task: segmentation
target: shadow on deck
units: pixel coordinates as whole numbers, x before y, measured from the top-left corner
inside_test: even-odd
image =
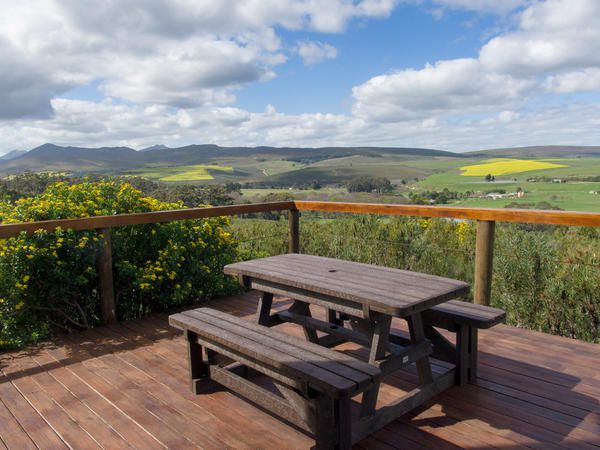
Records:
[[[0,355],[0,448],[176,448],[310,448],[314,441],[303,433],[229,392],[215,387],[203,395],[193,396],[188,388],[186,350],[181,334],[168,326],[166,313],[71,335],[19,352]],[[506,326],[480,332],[480,370],[477,384],[451,388],[423,407],[387,426],[359,444],[357,448],[381,449],[402,448],[449,449],[453,448],[502,449],[525,448],[551,449],[600,448],[600,346]],[[213,307],[244,317],[252,318],[258,294],[251,292],[245,295],[212,301]],[[382,400],[408,388],[414,381],[409,373],[390,377],[381,392]],[[301,333],[295,325],[285,324],[283,328],[292,333]],[[281,307],[290,304],[285,298],[274,302]],[[404,330],[404,322],[398,321],[395,329]]]

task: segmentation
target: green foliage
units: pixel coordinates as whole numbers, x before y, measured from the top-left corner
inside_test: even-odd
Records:
[[[24,234],[0,242],[0,348],[14,346],[38,339],[57,329],[88,328],[99,322],[99,298],[96,262],[103,236],[93,231],[80,232],[58,230],[52,233],[40,231],[30,236]],[[177,305],[199,301],[215,295],[232,292],[237,288],[230,278],[223,275],[221,267],[237,258],[237,245],[228,230],[229,222],[225,217],[199,221],[187,221],[114,228],[112,234],[115,291],[118,319],[129,319]],[[165,203],[144,195],[129,184],[113,181],[70,183],[61,182],[48,187],[43,194],[17,200],[14,204],[4,203],[0,205],[0,213],[3,223],[155,211],[182,207],[177,203]]]
[[[506,310],[508,324],[594,342],[600,342],[600,298],[598,294],[598,279],[600,275],[600,230],[592,228],[560,227],[498,224],[496,234],[492,295],[492,305]],[[424,272],[463,280],[472,284],[474,271],[475,227],[473,222],[438,219],[386,218],[364,215],[331,215],[326,219],[316,219],[305,214],[301,220],[301,251],[306,253]],[[284,239],[287,222],[264,221],[262,225],[256,220],[251,223],[241,220],[234,225],[237,236],[268,236],[281,232],[276,239],[259,239],[252,241],[250,258],[286,252]]]
[[[347,188],[349,192],[371,192],[384,193],[391,192],[393,189],[392,185],[389,179],[384,177],[377,177],[362,176],[351,179],[347,184]]]

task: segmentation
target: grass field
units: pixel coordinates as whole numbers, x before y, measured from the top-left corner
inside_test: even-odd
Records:
[[[472,192],[471,197],[452,202],[452,204],[479,207],[502,207],[512,203],[531,205],[535,206],[542,202],[567,210],[600,211],[600,195],[595,194],[600,188],[600,183],[569,181],[565,183],[551,183],[552,179],[569,179],[575,177],[600,176],[600,156],[562,158],[552,157],[529,158],[491,158],[485,154],[480,157],[419,157],[403,155],[381,154],[376,156],[370,155],[359,155],[336,157],[307,164],[291,161],[280,157],[274,158],[253,155],[211,159],[209,164],[139,169],[127,173],[165,182],[178,183],[224,183],[229,181],[246,182],[261,181],[285,187],[281,189],[243,189],[242,198],[246,201],[260,201],[268,194],[288,194],[297,199],[332,201],[355,201],[393,203],[409,203],[407,191],[440,191],[446,188],[461,193]],[[384,196],[373,193],[348,193],[344,186],[347,181],[358,176],[388,177],[397,187],[393,194]],[[503,190],[507,193],[516,192],[519,187],[525,192],[524,198],[486,198],[487,193]],[[317,180],[324,188],[316,190],[290,189],[286,186],[305,185]],[[485,177],[488,173],[495,177],[495,182],[486,182]]]
[[[142,169],[130,172],[132,174],[147,178],[165,182],[188,182],[214,180],[213,172],[218,172],[233,173],[234,169],[230,166],[208,165],[188,165],[190,166],[164,167],[152,169]]]
[[[507,159],[508,158],[498,158],[494,159],[483,160],[480,164],[470,165],[460,167],[462,176],[485,176],[490,174],[496,177],[503,175],[527,172],[539,170],[552,169],[566,167],[568,165],[558,164],[552,162],[537,160]]]
[[[583,158],[558,158],[534,160],[513,160],[512,172],[503,174],[483,169],[478,176],[469,176],[459,172],[465,165],[455,166],[454,170],[449,166],[446,171],[433,174],[410,187],[418,191],[448,189],[452,191],[465,192],[470,191],[484,193],[503,190],[509,193],[521,188],[525,193],[524,198],[502,198],[498,199],[484,198],[470,198],[452,202],[457,206],[488,207],[503,207],[511,203],[531,205],[545,202],[565,210],[600,211],[600,195],[594,193],[600,191],[600,183],[570,181],[566,183],[554,183],[546,181],[527,181],[537,177],[545,177],[549,179],[567,179],[571,177],[596,176],[600,175],[600,157],[587,157]],[[470,166],[483,167],[489,163],[489,159],[483,159]],[[489,172],[497,178],[495,182],[487,182],[483,179]],[[543,168],[537,163],[550,163],[556,166]],[[518,169],[528,168],[528,171],[513,171]]]

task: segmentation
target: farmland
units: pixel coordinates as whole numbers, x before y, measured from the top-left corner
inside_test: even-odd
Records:
[[[263,189],[242,189],[243,198],[248,201],[260,200],[266,195],[275,193],[301,199],[340,201],[357,201],[406,203],[409,193],[447,190],[464,194],[465,198],[451,200],[450,205],[480,207],[504,207],[508,205],[526,207],[554,207],[566,210],[600,211],[600,182],[580,180],[586,177],[600,176],[600,157],[536,158],[490,158],[483,154],[473,158],[465,159],[441,157],[412,159],[387,157],[374,158],[365,156],[338,158],[300,167],[293,171],[280,173],[276,179],[288,179],[292,183],[303,175],[310,180],[309,171],[328,169],[322,173],[322,180],[330,180],[322,189],[269,188]],[[354,196],[344,192],[343,184],[338,178],[342,172],[375,176],[387,176],[396,186],[395,193],[386,195],[363,193]],[[517,198],[512,194],[519,190],[524,191],[523,197]],[[495,181],[485,181],[486,174],[493,174]],[[487,196],[493,192],[503,193],[496,196]]]
[[[51,144],[44,144],[13,159],[0,162],[0,172],[9,180],[11,175],[25,171],[81,176],[87,175],[141,177],[165,184],[180,185],[227,184],[243,188],[234,201],[245,202],[289,197],[313,200],[412,203],[440,203],[484,207],[526,207],[600,211],[600,152],[600,147],[576,147],[554,146],[481,150],[463,153],[408,147],[328,147],[306,148],[280,147],[222,147],[210,144],[196,145],[174,148],[162,147],[147,151],[138,151],[125,147],[104,148],[62,147]],[[348,192],[347,187],[350,182],[360,177],[387,178],[393,187],[392,192]]]
[[[214,173],[233,173],[234,168],[230,166],[208,165],[188,165],[190,166],[166,167],[162,167],[154,169],[143,169],[130,171],[129,174],[139,176],[153,180],[168,182],[187,182],[206,181],[215,180]]]
[[[549,169],[567,167],[566,165],[558,164],[547,161],[499,158],[484,160],[477,164],[460,167],[462,176],[485,176],[492,173],[495,176]]]

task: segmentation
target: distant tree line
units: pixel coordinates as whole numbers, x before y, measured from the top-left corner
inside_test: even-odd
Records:
[[[125,181],[140,191],[146,196],[151,196],[163,202],[172,203],[182,201],[186,207],[194,207],[207,204],[216,206],[233,204],[235,197],[240,195],[242,186],[238,183],[228,183],[224,185],[203,185],[181,184],[173,185],[154,182],[145,178],[137,177],[109,177],[97,175],[92,175],[84,177],[59,175],[44,173],[25,172],[0,179],[0,198],[6,201],[13,202],[19,198],[30,197],[43,193],[48,186],[63,181],[73,183],[78,183],[84,180],[95,182],[111,179],[118,181]]]
[[[411,203],[416,204],[445,204],[452,200],[469,197],[470,193],[461,193],[444,188],[442,191],[431,191],[417,192],[411,191],[408,195]]]
[[[298,181],[291,183],[285,180],[269,181],[263,181],[247,182],[240,186],[244,188],[249,189],[275,189],[290,188],[298,190],[317,190],[322,188],[322,185],[320,181],[316,179],[310,179],[312,180]]]
[[[389,179],[384,177],[376,177],[362,176],[354,178],[347,183],[347,188],[348,192],[368,192],[387,193],[392,191],[393,187]]]

